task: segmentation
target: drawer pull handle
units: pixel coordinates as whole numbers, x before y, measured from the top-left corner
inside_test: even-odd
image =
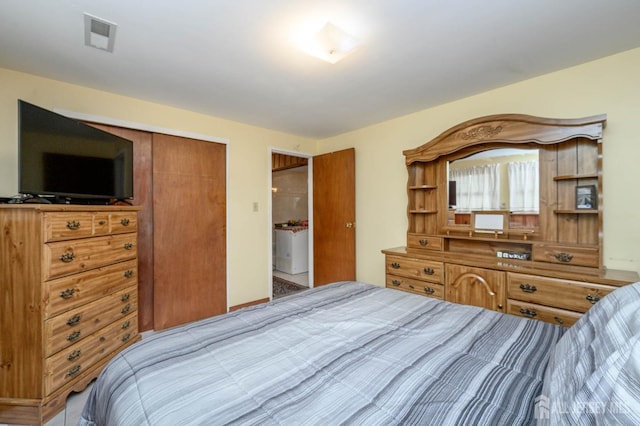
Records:
[[[121,311],[122,314],[124,315],[128,313],[131,309],[131,305],[129,304],[127,304]]]
[[[423,270],[425,274],[429,275],[433,275],[435,272],[436,271],[432,268],[424,268]]]
[[[75,292],[75,289],[73,288],[69,288],[65,290],[60,292],[60,297],[62,297],[64,299],[68,299],[72,298]]]
[[[121,339],[122,342],[126,342],[130,339],[131,335],[132,334],[128,333],[124,335],[123,335]]]
[[[424,287],[424,289],[425,293],[430,295],[434,293],[436,291],[433,288],[429,287]]]
[[[564,320],[561,318],[557,316],[554,316],[554,320],[558,323],[560,324],[564,324]]]
[[[400,264],[396,262],[392,262],[394,263],[391,263],[391,267],[394,269],[398,269],[400,268]]]
[[[131,278],[134,274],[135,273],[131,270],[128,270],[124,272],[124,277],[127,278]]]
[[[529,318],[534,318],[537,314],[537,312],[535,310],[531,309],[522,309],[521,307],[520,312],[521,314]]]
[[[102,226],[106,224],[106,221],[102,220],[101,220],[97,223]]]
[[[131,221],[127,218],[122,218],[124,219],[121,219],[120,223],[124,226],[129,226],[130,222]]]
[[[75,254],[72,252],[66,252],[61,255],[59,259],[63,262],[65,263],[69,263],[73,261],[75,257]]]
[[[536,286],[528,284],[529,283],[521,283],[520,286],[519,286],[522,291],[526,293],[533,293],[538,290],[537,289]]]
[[[100,344],[101,343],[104,343],[106,340],[107,339],[103,336],[102,335],[99,339]]]
[[[67,322],[66,322],[68,326],[74,326],[78,324],[81,320],[81,315],[79,314],[77,314],[67,320]]]
[[[130,297],[130,295],[131,294],[127,293],[125,294],[121,297],[121,301],[124,302],[125,302],[129,301]]]
[[[69,355],[67,359],[69,360],[67,361],[74,361],[78,359],[81,355],[81,351],[82,350],[79,349],[75,350],[70,354]]]
[[[573,255],[569,254],[571,253],[567,253],[561,252],[563,253],[558,253],[553,256],[558,260],[558,261],[567,263],[571,261],[573,259]]]
[[[391,285],[398,286],[402,283],[400,282],[402,281],[394,279],[391,283],[393,284]]]
[[[410,284],[409,283],[408,287],[413,290],[415,289],[414,285]]]
[[[595,304],[596,303],[600,300],[600,296],[596,294],[597,295],[593,295],[589,294],[586,296],[586,300],[590,302],[591,304]]]
[[[68,221],[66,225],[67,228],[71,230],[78,230],[80,227],[81,226],[79,221],[74,220],[72,221]]]
[[[419,239],[419,244],[422,246],[427,246],[429,242],[429,241],[425,239],[421,239],[420,241]]]
[[[76,365],[67,371],[67,377],[73,377],[77,375],[80,371],[81,369],[81,365]]]
[[[133,243],[132,243],[129,242],[124,244],[124,249],[127,250],[131,250],[133,247]]]
[[[128,329],[130,326],[130,321],[128,320],[123,323],[121,328],[124,329]]]
[[[67,340],[71,342],[75,341],[76,340],[80,337],[81,333],[78,329],[67,336]]]

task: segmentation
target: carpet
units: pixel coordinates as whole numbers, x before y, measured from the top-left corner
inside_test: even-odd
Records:
[[[273,276],[273,299],[286,296],[300,291],[307,290],[308,287],[289,281],[279,277]]]

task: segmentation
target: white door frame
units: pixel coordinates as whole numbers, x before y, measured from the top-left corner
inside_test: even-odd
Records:
[[[272,301],[273,293],[273,218],[272,192],[273,184],[272,180],[273,158],[272,154],[283,154],[308,159],[308,179],[307,183],[308,191],[308,218],[309,222],[308,233],[309,236],[308,241],[309,273],[308,271],[310,289],[314,287],[313,278],[313,201],[313,164],[312,159],[314,155],[297,151],[292,151],[274,147],[268,147],[269,162],[268,185],[268,222],[269,226],[268,233],[268,268],[269,298]]]

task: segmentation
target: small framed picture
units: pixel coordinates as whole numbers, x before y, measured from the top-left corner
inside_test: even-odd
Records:
[[[575,205],[576,209],[584,210],[585,209],[597,209],[597,194],[595,185],[587,185],[585,186],[576,186],[576,190]]]

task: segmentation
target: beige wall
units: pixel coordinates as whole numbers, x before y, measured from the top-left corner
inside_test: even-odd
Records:
[[[329,152],[354,146],[356,151],[357,225],[357,279],[384,286],[384,259],[379,249],[404,245],[407,225],[406,210],[406,172],[402,151],[422,145],[450,127],[466,120],[490,114],[517,113],[560,118],[581,117],[604,113],[608,116],[603,145],[604,219],[604,263],[608,268],[640,270],[640,221],[634,219],[640,209],[640,198],[635,187],[640,181],[640,168],[637,164],[640,154],[640,140],[637,123],[640,115],[640,48],[446,104],[318,142],[319,152]]]
[[[162,128],[228,139],[229,176],[228,189],[228,260],[229,302],[231,306],[267,297],[269,292],[268,274],[270,270],[269,255],[271,248],[269,244],[270,226],[267,208],[271,191],[267,184],[270,173],[270,146],[292,151],[300,150],[306,154],[313,154],[314,145],[312,140],[222,119],[77,86],[4,69],[0,69],[0,196],[11,196],[17,194],[17,99],[21,99],[52,110],[59,109]],[[253,212],[253,202],[259,202],[259,212]]]

